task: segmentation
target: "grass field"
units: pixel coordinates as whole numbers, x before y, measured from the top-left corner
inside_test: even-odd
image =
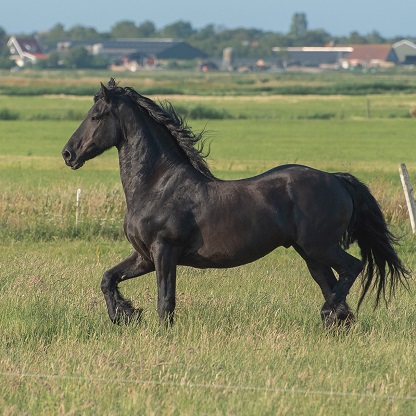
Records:
[[[99,287],[102,273],[128,255],[132,250],[121,234],[124,203],[119,178],[116,152],[110,150],[75,173],[63,165],[59,152],[91,104],[91,97],[41,96],[0,96],[0,108],[19,114],[16,120],[0,120],[0,385],[0,408],[5,415],[91,415],[148,414],[193,415],[197,414],[362,415],[413,415],[416,411],[416,361],[414,350],[416,332],[414,292],[400,290],[387,308],[372,309],[372,296],[364,303],[355,326],[348,332],[324,331],[318,314],[324,299],[299,256],[292,250],[279,249],[255,263],[233,269],[204,271],[185,268],[179,270],[176,326],[167,331],[159,327],[156,311],[156,284],[154,274],[123,283],[122,292],[145,311],[141,325],[115,326],[110,323]],[[408,267],[415,269],[414,245],[397,169],[399,163],[405,162],[412,177],[416,169],[414,146],[415,120],[408,118],[408,109],[416,100],[415,95],[339,96],[301,96],[219,97],[212,93],[208,96],[159,95],[186,109],[198,105],[227,111],[228,119],[189,119],[194,130],[206,129],[211,143],[210,164],[216,175],[226,179],[247,177],[279,164],[296,162],[331,171],[349,171],[367,182],[381,204],[391,228],[403,238],[398,252]],[[79,230],[74,230],[76,189],[82,188]],[[356,306],[361,285],[357,282],[350,295],[350,306]],[[89,85],[96,75],[79,82]],[[68,77],[67,83],[78,81]]]

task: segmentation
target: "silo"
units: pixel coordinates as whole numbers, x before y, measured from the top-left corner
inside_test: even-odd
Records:
[[[223,50],[223,53],[222,68],[223,70],[232,71],[233,69],[233,49],[232,47],[228,47]]]

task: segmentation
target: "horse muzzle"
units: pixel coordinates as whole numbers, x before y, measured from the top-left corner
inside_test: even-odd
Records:
[[[80,168],[84,165],[84,161],[77,157],[74,151],[73,151],[68,148],[64,148],[62,152],[62,156],[67,166],[71,167],[71,169],[75,170]]]

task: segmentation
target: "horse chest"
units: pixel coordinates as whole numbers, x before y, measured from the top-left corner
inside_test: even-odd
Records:
[[[125,219],[125,232],[128,239],[137,251],[148,257],[150,256],[151,248],[154,243],[163,241],[168,244],[180,245],[183,238],[189,234],[191,228],[190,224],[193,223],[181,212],[173,211],[175,215],[172,215],[172,211],[165,211],[161,208],[157,210],[152,209],[145,212],[127,212]]]

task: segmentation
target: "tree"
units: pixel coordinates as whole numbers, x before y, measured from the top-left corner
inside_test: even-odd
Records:
[[[178,38],[185,39],[189,37],[195,32],[193,28],[192,27],[191,23],[182,21],[178,21],[174,23],[170,25],[169,25],[162,29],[161,34],[163,37],[174,38]]]
[[[112,38],[136,38],[140,37],[138,29],[133,21],[128,20],[124,20],[117,23],[111,28],[111,33],[110,33]]]
[[[300,38],[302,41],[303,46],[322,46],[330,42],[332,39],[331,35],[325,31],[321,29],[316,29],[318,30],[309,30]]]
[[[191,45],[206,52],[210,56],[221,56],[222,51],[218,48],[217,33],[214,27],[214,25],[210,24],[197,31],[191,36],[187,40]]]
[[[308,25],[306,15],[305,13],[295,13],[292,18],[292,20],[290,28],[289,35],[294,37],[297,38],[304,36],[307,31]]]
[[[62,58],[62,66],[68,68],[106,68],[109,63],[108,59],[100,55],[93,55],[88,52],[83,46],[77,46],[70,49],[68,53]]]
[[[5,69],[9,69],[13,67],[14,66],[14,62],[10,59],[10,52],[8,47],[7,44],[4,44],[4,45],[0,47],[0,68]]]
[[[354,32],[351,32],[348,39],[347,40],[348,43],[353,44],[364,44],[368,43],[368,42],[365,36],[360,35],[357,31],[352,31]]]
[[[48,48],[55,48],[58,42],[65,40],[68,40],[68,37],[63,25],[61,24],[57,24],[49,30],[45,32],[39,34],[38,37],[41,43]]]
[[[77,46],[72,48],[63,59],[64,67],[75,68],[87,68],[91,66],[92,62],[92,57],[86,49],[82,46]]]
[[[154,24],[150,21],[144,21],[146,22],[142,22],[138,27],[137,25],[137,31],[138,37],[143,38],[147,38],[155,35],[156,31],[156,28]]]
[[[69,38],[72,40],[82,40],[95,39],[99,39],[102,37],[94,28],[77,25],[77,26],[72,27],[68,32]]]
[[[56,51],[52,51],[48,56],[48,58],[44,60],[40,60],[36,63],[36,67],[41,69],[56,68],[60,68],[61,58],[60,54]]]
[[[374,30],[374,31],[367,35],[367,41],[371,44],[381,44],[386,42],[386,39],[381,36],[379,32]]]

